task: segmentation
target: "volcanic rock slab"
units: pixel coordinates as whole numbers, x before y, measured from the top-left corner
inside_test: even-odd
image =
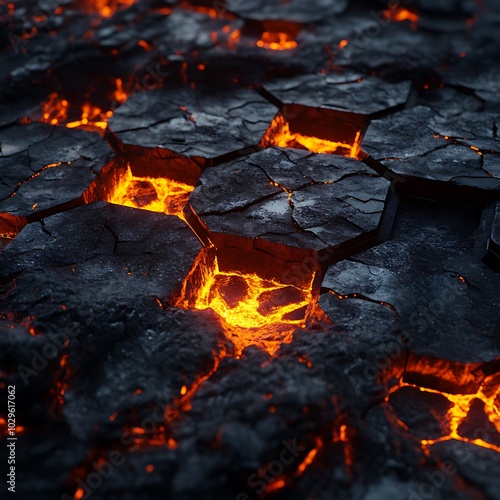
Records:
[[[385,201],[389,190],[389,183],[357,160],[329,155],[310,155],[306,151],[270,148],[242,160],[208,169],[204,173],[190,198],[188,205],[201,220],[215,240],[221,234],[258,238],[297,247],[319,250],[330,248],[337,249],[347,242],[362,239],[368,240],[375,237],[380,224]]]
[[[142,92],[132,95],[123,106],[117,109],[109,124],[112,134],[120,143],[124,151],[131,149],[137,151],[138,147],[154,151],[157,156],[164,158],[181,156],[190,158],[202,165],[219,163],[224,157],[234,156],[246,149],[255,148],[275,114],[277,109],[254,91],[235,87],[215,89],[197,85],[195,89],[188,86],[168,85],[163,88],[147,92]]]
[[[104,139],[98,134],[80,130],[56,127],[46,124],[32,123],[27,125],[17,125],[5,128],[0,131],[0,232],[18,232],[28,221],[37,220],[44,216],[83,203],[82,194],[112,157],[112,151]]]
[[[377,77],[368,77],[352,72],[347,74],[317,75],[304,75],[299,77],[271,82],[263,85],[265,90],[284,105],[295,104],[319,108],[334,109],[358,114],[369,115],[387,110],[403,104],[407,101],[412,82],[390,83]]]
[[[340,13],[347,7],[348,3],[346,0],[313,0],[309,3],[305,4],[300,0],[292,0],[284,3],[279,0],[266,1],[264,0],[252,0],[244,2],[240,0],[225,0],[225,5],[229,11],[233,12],[244,18],[259,20],[268,20],[293,21],[301,23],[309,23]]]
[[[496,291],[500,286],[500,276],[482,262],[487,236],[482,234],[477,210],[460,207],[433,206],[429,208],[410,203],[404,205],[398,217],[398,222],[391,244],[384,243],[355,257],[353,261],[345,261],[330,267],[322,285],[352,300],[367,299],[391,304],[397,312],[401,327],[411,340],[410,350],[415,353],[464,362],[481,362],[492,361],[500,355],[498,339],[499,311]]]
[[[98,299],[102,303],[115,305],[137,303],[156,297],[163,301],[177,291],[201,247],[197,239],[187,227],[175,217],[98,202],[55,215],[27,226],[0,256],[1,281],[7,284],[3,288],[9,299],[2,307],[1,313],[13,312],[25,317],[63,306],[69,309],[91,304]],[[17,286],[12,289],[8,282],[15,277]]]
[[[454,184],[473,186],[500,192],[500,178],[483,168],[483,152],[487,151],[500,152],[500,143],[495,136],[495,115],[487,113],[465,111],[457,115],[445,117],[425,106],[418,106],[384,118],[372,121],[364,137],[361,147],[368,154],[396,174],[421,178],[448,181]]]

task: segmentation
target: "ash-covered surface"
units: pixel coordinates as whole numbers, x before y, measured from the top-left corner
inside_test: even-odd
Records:
[[[500,425],[500,208],[500,7],[495,0],[348,1],[128,0],[102,2],[13,0],[0,6],[0,186],[0,399],[6,403],[9,386],[16,386],[16,496],[22,499],[290,499],[495,499],[499,497]],[[248,272],[275,278],[285,287],[258,295],[273,299],[250,307],[273,314],[283,307],[296,332],[272,355],[257,348],[246,332],[247,346],[238,356],[225,320],[193,299],[185,306],[186,282],[192,294],[219,269],[199,256],[216,252],[226,273],[218,276],[229,311],[250,288]],[[177,217],[93,200],[106,198],[129,165],[141,179],[129,199],[155,199],[154,178],[174,180],[165,188],[175,195],[180,183],[197,184],[184,210],[187,224]],[[360,151],[350,150],[352,158],[324,153],[324,141],[350,141],[359,133]],[[286,308],[289,297],[302,297],[305,282],[312,288],[305,320]],[[6,478],[8,417],[2,402],[0,421],[2,477]],[[279,131],[269,127],[277,115],[290,125],[285,146],[262,148],[279,142]],[[2,480],[2,499],[10,485]]]

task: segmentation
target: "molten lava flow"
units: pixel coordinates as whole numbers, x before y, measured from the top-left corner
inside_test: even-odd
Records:
[[[238,356],[246,346],[255,345],[271,354],[275,353],[283,342],[291,342],[293,331],[304,325],[307,311],[313,301],[311,287],[304,289],[262,278],[255,274],[236,271],[221,271],[217,257],[211,265],[202,264],[207,255],[202,251],[185,281],[177,305],[184,308],[194,308],[200,310],[213,309],[221,319],[227,338],[233,342]],[[201,266],[201,276],[193,283],[194,270],[199,271]]]
[[[71,105],[67,99],[59,97],[58,93],[51,93],[47,101],[42,106],[42,116],[40,121],[54,125],[64,125],[69,128],[75,128],[80,127],[106,129],[108,121],[113,114],[113,110],[104,111],[98,106],[93,105],[89,103],[84,103],[80,106],[80,110],[77,114],[73,112],[77,106]],[[128,98],[128,94],[123,90],[123,81],[119,78],[115,78],[115,89],[110,96],[110,101],[114,101],[112,106],[114,109],[114,104],[122,104]],[[69,115],[79,115],[79,120],[69,121]],[[30,122],[29,118],[23,120],[23,123]]]
[[[43,104],[42,109],[43,114],[41,121],[45,123],[49,123],[53,125],[57,125],[67,119],[67,116],[69,104],[66,99],[60,99],[57,93],[53,93],[49,95],[48,100]]]
[[[181,217],[183,209],[194,187],[171,179],[164,178],[140,177],[133,175],[129,165],[126,171],[114,188],[110,196],[106,201],[121,205],[174,215]]]
[[[500,434],[500,386],[498,382],[493,384],[489,383],[495,375],[493,375],[485,380],[476,393],[470,394],[452,394],[403,382],[392,390],[391,393],[396,391],[402,387],[412,387],[417,388],[423,392],[438,394],[444,397],[452,404],[446,415],[446,419],[449,423],[449,430],[448,434],[435,439],[424,440],[420,441],[425,448],[437,442],[447,441],[452,439],[465,442],[469,442],[477,446],[494,450],[500,453],[500,446],[495,445],[483,439],[484,434],[480,437],[472,438],[462,435],[460,428],[468,418],[473,404],[479,400],[484,406],[484,410],[485,416],[491,424],[491,429]],[[479,429],[484,431],[488,435],[487,429]]]
[[[289,34],[282,32],[272,32],[266,31],[262,33],[261,39],[257,41],[256,45],[261,48],[279,51],[289,50],[293,49],[297,47],[297,43]]]
[[[306,136],[299,133],[295,133],[291,132],[289,124],[282,115],[277,115],[266,132],[260,143],[261,147],[268,147],[273,146],[306,149],[312,152],[319,153],[341,154],[348,157],[357,158],[359,153],[361,132],[357,133],[353,144],[332,141],[315,137]]]

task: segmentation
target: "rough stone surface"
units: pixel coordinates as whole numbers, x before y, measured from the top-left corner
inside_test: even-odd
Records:
[[[188,201],[194,211],[212,233],[236,234],[251,238],[263,238],[285,244],[318,250],[335,247],[362,235],[373,236],[379,226],[389,183],[364,165],[353,159],[321,154],[313,155],[303,151],[274,148],[270,148],[238,161],[206,170]]]
[[[242,2],[238,0],[226,0],[225,3],[229,11],[233,12],[245,18],[260,20],[270,20],[293,21],[301,23],[307,23],[315,21],[319,21],[322,17],[328,17],[340,13],[347,7],[348,3],[346,0],[336,0],[332,1],[322,0],[314,0],[309,4],[305,4],[299,0],[294,0],[284,3],[277,0],[268,1],[258,0],[251,0],[247,2]]]
[[[170,86],[158,90],[134,94],[123,106],[117,109],[109,125],[112,132],[124,146],[131,145],[146,148],[161,148],[180,155],[198,158],[200,162],[217,163],[219,158],[257,145],[276,112],[276,108],[255,92],[250,90],[234,88],[211,89],[199,86],[194,90],[187,86]]]
[[[8,284],[6,290],[9,301],[1,307],[3,313],[14,312],[25,315],[36,314],[38,310],[43,311],[47,301],[57,307],[71,307],[86,306],[98,299],[101,303],[118,304],[128,304],[156,297],[163,301],[179,290],[182,282],[200,248],[198,240],[181,221],[174,217],[98,202],[55,215],[27,226],[9,246],[0,255],[2,280],[15,279],[16,286],[12,289]]]
[[[17,497],[44,500],[86,498],[101,500],[220,499],[375,500],[396,499],[473,500],[498,498],[499,415],[498,216],[500,81],[500,3],[496,0],[406,0],[274,1],[206,0],[60,1],[14,0],[0,4],[0,116],[0,398],[7,402],[8,386],[16,385]],[[237,355],[224,322],[214,311],[193,309],[172,299],[185,281],[193,291],[207,262],[197,258],[201,245],[190,229],[207,236],[192,211],[186,211],[191,228],[174,217],[100,203],[77,207],[85,187],[84,202],[107,197],[120,168],[129,165],[137,176],[161,176],[193,185],[202,177],[192,198],[217,247],[205,251],[220,256],[220,265],[288,281],[284,293],[262,293],[258,310],[272,311],[319,267],[307,317],[272,356],[251,343]],[[258,142],[278,112],[289,122],[292,133],[351,143],[355,133],[366,134],[359,160],[292,149],[259,151]],[[221,281],[225,303],[235,305],[245,287],[241,276]],[[6,451],[7,416],[5,404],[0,409],[0,443]]]
[[[39,123],[7,127],[0,131],[0,217],[14,216],[24,221],[28,219],[33,220],[62,209],[62,207],[83,202],[81,196],[100,171],[112,157],[112,150],[102,137],[95,133],[80,130],[61,128]]]
[[[368,154],[396,174],[420,178],[449,181],[455,184],[481,187],[497,191],[500,189],[500,178],[483,167],[483,151],[499,151],[500,143],[495,136],[495,118],[493,114],[465,111],[456,115],[445,117],[425,106],[418,106],[372,122],[365,135],[361,147]],[[411,133],[411,140],[404,139]]]
[[[367,77],[354,73],[351,77],[344,75],[347,81],[337,80],[337,75],[307,75],[291,79],[281,80],[264,84],[264,89],[283,104],[298,104],[318,108],[334,109],[347,112],[372,115],[404,104],[407,101],[412,82],[391,83],[376,77]]]
[[[419,204],[407,203],[400,212],[393,239],[358,255],[351,261],[346,260],[331,267],[326,275],[323,285],[342,295],[356,294],[374,300],[391,304],[397,312],[401,327],[412,340],[410,349],[414,352],[462,362],[481,362],[494,360],[499,356],[498,331],[498,309],[496,289],[500,286],[499,275],[481,261],[486,245],[486,238],[481,229],[478,215],[474,210],[459,207],[433,206],[432,210]]]

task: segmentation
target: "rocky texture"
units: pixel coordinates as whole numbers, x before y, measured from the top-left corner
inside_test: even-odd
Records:
[[[172,85],[158,90],[134,94],[123,106],[117,109],[109,124],[112,134],[118,139],[126,152],[127,146],[132,146],[150,149],[158,148],[164,150],[164,158],[173,154],[192,158],[201,164],[218,164],[223,158],[237,155],[247,149],[255,148],[276,112],[276,108],[252,90],[229,88],[213,89],[197,86],[195,90],[187,86]]]
[[[391,304],[397,312],[402,330],[411,338],[411,351],[441,358],[466,362],[481,362],[493,360],[499,356],[498,335],[498,310],[495,290],[500,284],[498,274],[480,260],[484,254],[486,238],[479,223],[478,213],[473,209],[455,206],[434,206],[432,210],[418,204],[407,203],[399,214],[398,221],[392,240],[360,254],[351,261],[345,261],[331,267],[322,285],[342,295],[351,296],[355,294],[372,300]]]
[[[4,232],[18,232],[28,221],[37,220],[42,217],[82,203],[84,192],[101,170],[112,157],[112,150],[100,135],[86,131],[61,128],[39,123],[7,127],[0,131],[0,229]]]
[[[49,2],[15,1],[0,6],[0,104],[2,245],[9,243],[0,256],[0,400],[7,401],[7,386],[16,384],[17,424],[17,493],[20,498],[173,499],[332,498],[374,500],[390,498],[493,499],[498,497],[499,406],[497,202],[500,170],[498,141],[500,9],[496,0],[418,0],[395,6],[384,1],[243,2],[206,0],[109,2],[108,6],[85,0]],[[129,163],[137,175],[167,176],[194,185],[204,170],[194,198],[217,242],[221,265],[303,284],[320,263],[327,274],[321,290],[316,282],[308,320],[271,356],[252,345],[237,357],[221,321],[212,311],[181,310],[172,300],[202,246],[179,219],[101,203],[73,208],[86,185],[85,203],[106,195],[117,172]],[[361,161],[288,149],[257,152],[259,141],[278,109],[295,133],[350,143],[368,127],[363,146],[371,156]],[[83,122],[85,113],[95,113],[99,132],[116,109],[105,137],[116,151],[115,160],[103,169],[111,150],[98,134],[63,127],[69,122]],[[241,276],[223,287],[224,299],[234,304],[231,288],[243,289]],[[21,185],[13,198],[12,190],[46,164],[62,162]],[[67,111],[54,119],[46,104],[53,99]],[[274,295],[265,293],[264,311],[281,305]],[[0,411],[0,436],[8,430],[4,409]],[[23,206],[21,193],[44,197]],[[191,226],[209,243],[201,223]],[[56,120],[58,127],[27,122]]]
[[[54,307],[78,308],[87,306],[97,300],[102,304],[131,304],[156,297],[163,301],[179,290],[182,282],[200,248],[199,242],[184,224],[175,217],[98,202],[49,217],[26,227],[10,245],[0,254],[2,282],[7,282],[5,290],[9,300],[2,308],[2,313],[14,312],[22,316],[35,315],[44,310],[47,302]],[[15,278],[16,286],[12,289],[7,280]]]
[[[482,151],[498,151],[500,144],[495,137],[495,118],[493,114],[477,112],[464,111],[458,114],[444,117],[428,107],[419,106],[372,122],[368,128],[362,143],[362,149],[396,174],[420,178],[449,181],[455,184],[479,187],[496,191],[500,190],[500,178],[483,167],[484,160]],[[412,140],[404,140],[411,133]]]
[[[225,0],[225,4],[228,10],[246,18],[258,20],[268,20],[293,21],[301,23],[307,23],[318,21],[322,18],[326,17],[330,17],[343,11],[347,6],[348,2],[345,0],[336,0],[332,1],[320,0],[314,0],[309,4],[306,5],[299,0],[294,0],[285,3],[275,0],[266,2],[261,0],[253,0],[246,2],[242,2],[238,0]]]
[[[233,163],[206,170],[202,176],[189,201],[190,207],[214,236],[219,233],[234,234],[250,238],[261,238],[280,243],[318,250],[331,249],[332,254],[349,241],[362,237],[367,241],[375,236],[380,223],[385,200],[388,194],[389,183],[361,163],[353,159],[321,154],[313,155],[303,151],[270,148]]]
[[[376,77],[369,77],[352,72],[348,74],[306,75],[290,79],[276,81],[264,84],[265,91],[283,104],[297,104],[311,107],[333,109],[346,112],[368,115],[379,113],[404,104],[407,101],[412,82],[391,83]]]

